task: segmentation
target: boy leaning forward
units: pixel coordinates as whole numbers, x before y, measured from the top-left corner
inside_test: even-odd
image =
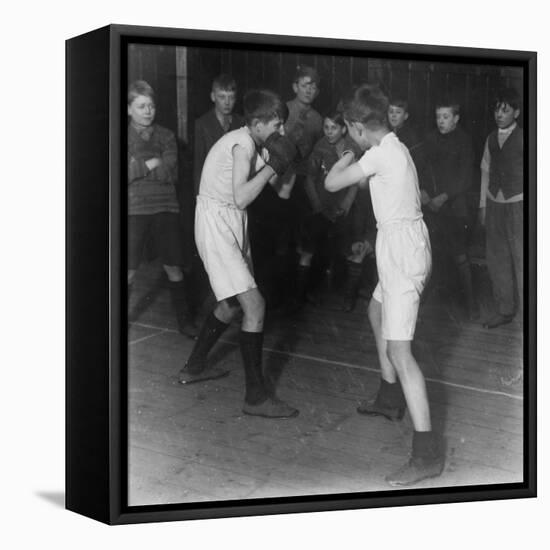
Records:
[[[195,216],[195,237],[197,247],[218,304],[205,320],[190,356],[179,375],[180,383],[187,384],[226,376],[227,371],[207,362],[208,353],[239,311],[243,313],[239,340],[245,375],[245,396],[243,410],[245,414],[274,418],[295,417],[299,411],[277,398],[262,369],[262,355],[265,302],[254,279],[246,209],[269,182],[279,193],[288,196],[290,190],[280,185],[278,177],[289,168],[297,153],[295,146],[284,135],[283,125],[287,114],[286,106],[276,94],[267,90],[252,90],[246,94],[243,101],[246,126],[228,133],[213,146],[206,158],[201,177]]]

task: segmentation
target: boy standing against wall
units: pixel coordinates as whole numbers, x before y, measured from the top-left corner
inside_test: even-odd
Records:
[[[498,92],[494,112],[497,129],[490,134],[487,139],[481,164],[481,188],[479,217],[482,225],[486,225],[486,256],[489,273],[492,281],[494,298],[496,306],[495,314],[483,324],[487,328],[494,328],[510,322],[517,312],[523,313],[523,130],[517,123],[521,108],[520,95],[513,89],[505,89]]]

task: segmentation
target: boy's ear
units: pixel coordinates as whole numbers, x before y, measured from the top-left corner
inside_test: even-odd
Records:
[[[296,82],[294,82],[292,86],[294,93],[297,94],[298,90],[298,86]]]
[[[211,91],[210,96],[211,101],[214,103],[215,103],[215,96],[214,91]]]
[[[520,113],[520,109],[515,109],[514,112],[514,120],[517,120],[518,116],[519,118]]]
[[[409,113],[407,112],[405,112],[404,115],[404,121],[406,121],[409,117]]]

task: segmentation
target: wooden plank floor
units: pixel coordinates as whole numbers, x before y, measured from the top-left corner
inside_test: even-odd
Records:
[[[215,360],[230,370],[230,375],[222,379],[184,387],[177,383],[177,373],[191,351],[192,341],[178,334],[166,289],[158,283],[159,267],[153,263],[140,270],[132,298],[129,334],[129,505],[160,504],[335,493],[390,490],[383,477],[407,460],[413,429],[408,413],[402,422],[362,417],[355,410],[359,400],[375,396],[379,378],[374,341],[366,317],[366,303],[360,301],[352,314],[339,311],[337,292],[327,295],[321,307],[308,306],[292,319],[276,311],[268,315],[264,346],[264,366],[278,377],[278,394],[301,410],[296,419],[270,420],[242,415],[244,380],[237,341],[238,323],[233,324],[212,352]],[[523,475],[523,390],[521,382],[511,386],[504,380],[523,367],[523,338],[521,326],[516,322],[490,331],[464,320],[458,306],[436,296],[423,306],[413,349],[427,380],[434,427],[444,435],[447,460],[442,477],[422,482],[417,487],[439,487],[520,482]],[[487,315],[491,306],[485,273],[476,273],[482,299],[482,315]]]

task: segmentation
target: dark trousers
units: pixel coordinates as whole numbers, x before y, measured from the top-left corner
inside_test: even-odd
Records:
[[[496,304],[497,313],[507,316],[515,315],[516,311],[523,312],[523,306],[523,211],[524,205],[523,201],[512,203],[503,204],[488,200],[486,215],[486,256],[488,268],[493,288],[493,294]],[[515,291],[517,291],[517,305],[515,301]]]

